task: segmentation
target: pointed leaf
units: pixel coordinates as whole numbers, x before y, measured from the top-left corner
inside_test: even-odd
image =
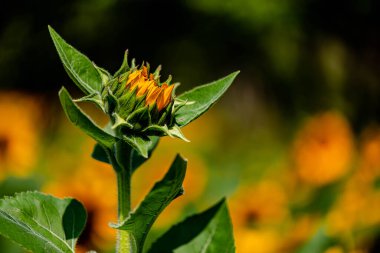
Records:
[[[146,236],[157,217],[172,200],[182,194],[182,184],[185,176],[187,163],[181,156],[177,155],[169,170],[162,180],[156,183],[150,192],[135,211],[131,214],[129,218],[120,225],[115,227],[121,230],[126,230],[131,232],[136,240],[136,243],[138,248],[138,252],[142,252],[144,243]]]
[[[189,253],[198,252],[217,253],[222,252],[231,253],[235,252],[235,249],[233,237],[232,226],[225,200],[222,200],[207,210],[199,214],[197,214],[188,218],[171,228],[155,242],[152,245],[148,252],[149,253],[167,253],[172,252]]]
[[[74,253],[76,242],[86,223],[86,212],[82,204],[76,200],[71,198],[60,199],[37,192],[25,192],[16,195],[15,197],[10,197],[0,200],[0,233],[19,244],[25,248],[36,253],[54,252],[65,253]]]
[[[65,69],[70,77],[76,84],[86,95],[101,91],[102,85],[102,79],[99,73],[93,64],[88,58],[73,47],[67,43],[57,34],[53,28],[49,26],[49,30],[50,34],[60,58],[63,64]]]
[[[72,123],[77,126],[87,134],[101,144],[107,147],[111,148],[113,144],[116,140],[116,138],[103,130],[99,127],[79,108],[73,101],[66,89],[62,87],[59,93],[60,100],[63,108],[67,116]]]
[[[180,95],[178,98],[181,101],[187,101],[187,103],[180,108],[175,112],[175,120],[177,124],[181,127],[186,125],[200,116],[210,108],[225,92],[232,83],[236,76],[238,75],[239,71],[237,71],[223,78],[208,84],[203,85],[195,88]]]

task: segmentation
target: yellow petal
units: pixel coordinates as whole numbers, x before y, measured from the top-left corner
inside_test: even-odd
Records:
[[[140,75],[141,74],[141,70],[135,70],[135,71],[131,73],[128,77],[127,83],[126,84],[127,86],[131,83],[135,81]]]
[[[148,88],[150,87],[153,82],[154,85],[154,82],[152,81],[144,81],[139,84],[138,89],[137,96],[142,96],[148,92]]]

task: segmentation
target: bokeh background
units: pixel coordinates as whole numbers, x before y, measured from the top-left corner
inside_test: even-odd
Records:
[[[74,196],[84,203],[89,213],[89,222],[79,242],[78,252],[94,249],[100,252],[112,252],[115,234],[106,224],[116,220],[116,187],[112,168],[90,159],[94,142],[70,124],[64,117],[56,93],[63,84],[78,97],[80,92],[67,77],[48,35],[47,24],[51,25],[70,43],[90,57],[95,63],[113,72],[120,66],[125,48],[138,62],[147,61],[153,66],[163,65],[162,77],[173,74],[174,80],[180,82],[179,93],[197,85],[211,81],[237,70],[241,72],[234,84],[217,105],[201,118],[183,129],[191,144],[164,137],[150,161],[137,171],[132,185],[134,206],[138,204],[156,180],[163,175],[177,152],[190,159],[185,185],[185,195],[174,201],[158,220],[149,238],[148,244],[170,226],[190,214],[203,210],[224,196],[228,198],[238,253],[274,253],[279,252],[324,253],[380,253],[380,61],[379,2],[368,0],[327,1],[275,0],[165,0],[80,0],[3,1],[0,10],[0,196],[13,194],[18,191],[37,189],[58,196]],[[23,252],[16,245],[0,239],[0,253]],[[83,108],[102,125],[106,121],[94,107],[84,104]]]

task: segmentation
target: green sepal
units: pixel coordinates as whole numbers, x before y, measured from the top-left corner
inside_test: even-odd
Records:
[[[161,114],[160,117],[157,122],[159,122],[156,124],[161,125],[165,125],[163,124],[167,123],[168,119],[172,118],[171,117],[171,113],[173,105],[173,103],[170,103]]]
[[[59,92],[59,96],[61,103],[66,115],[72,123],[78,127],[95,140],[106,147],[111,148],[116,140],[116,138],[99,127],[74,103],[72,99],[66,89],[63,86]]]
[[[150,158],[153,152],[157,146],[160,138],[156,136],[150,136],[151,142],[149,146],[148,147],[148,158],[144,157],[137,152],[137,150],[133,149],[131,152],[131,171],[132,173],[145,162]]]
[[[122,64],[120,68],[115,72],[114,77],[116,77],[129,70],[128,57],[128,50],[126,50],[124,54],[124,56]]]
[[[107,113],[112,115],[115,111],[118,111],[119,107],[120,107],[119,102],[115,96],[113,94],[109,87],[108,88],[108,92],[106,96],[105,95],[106,106],[105,110],[106,108]]]
[[[94,67],[95,67],[99,74],[101,78],[103,86],[104,87],[112,78],[111,74],[106,70],[105,69],[98,66],[93,62]]]
[[[163,126],[152,124],[154,125],[151,125],[142,130],[142,134],[143,133],[147,135],[155,135],[160,136],[167,135],[174,138],[174,137],[179,138],[187,142],[189,142],[189,141],[183,134],[179,127],[177,126],[176,125],[170,128],[167,127],[167,125],[163,125]]]
[[[238,75],[239,71],[237,71],[225,77],[213,82],[195,88],[182,94],[178,98],[179,100],[192,102],[191,103],[187,103],[177,110],[174,116],[176,122],[178,126],[182,127],[188,124],[200,116],[210,108],[225,92],[230,86],[237,75]]]
[[[70,77],[75,83],[86,95],[98,92],[100,92],[102,88],[102,78],[98,71],[88,57],[84,55],[77,50],[66,42],[63,38],[58,35],[52,27],[48,26],[50,34],[60,58],[63,64],[65,69]]]
[[[125,94],[118,99],[119,103],[119,110],[118,112],[121,117],[125,118],[132,112],[133,112],[138,102],[135,95],[136,91],[136,88],[135,90],[125,92]],[[116,93],[115,96],[117,97]]]
[[[136,240],[137,248],[139,253],[143,252],[143,247],[145,239],[151,227],[158,216],[170,203],[174,199],[180,195],[183,191],[182,186],[186,171],[187,161],[183,159],[180,155],[177,155],[169,170],[161,181],[157,182],[145,198],[133,213],[131,213],[129,217],[119,225],[110,225],[113,227],[122,230],[126,230],[131,232]]]
[[[83,230],[86,222],[87,217],[86,210],[80,202],[71,198],[59,199],[52,196],[37,192],[23,192],[17,194],[13,197],[6,197],[0,200],[0,233],[11,240],[17,243],[26,249],[36,253],[43,253],[47,252],[56,253],[74,253],[76,241]]]
[[[176,137],[183,140],[187,142],[189,142],[191,141],[187,139],[183,134],[180,128],[176,125],[175,125],[169,129],[170,136],[175,137]]]
[[[234,253],[235,249],[233,235],[232,226],[225,199],[223,199],[212,207],[201,213],[189,217],[178,224],[173,226],[157,240],[152,244],[150,249],[146,252],[151,253],[167,253],[171,252],[178,253],[191,253],[196,252],[219,253],[219,252]]]
[[[148,149],[148,158],[141,156],[137,150],[133,149],[130,151],[130,156],[129,155],[129,154],[124,154],[127,158],[130,157],[130,164],[131,171],[132,173],[136,170],[145,162],[150,158],[153,152],[157,146],[160,138],[156,136],[150,136],[151,142],[147,149]],[[111,164],[110,158],[108,153],[106,152],[112,152],[105,147],[103,147],[99,144],[95,144],[92,154],[92,157],[96,160],[106,163]]]
[[[134,129],[137,130],[142,130],[140,129],[150,124],[151,122],[151,120],[148,107],[142,107],[134,111],[127,117],[126,121],[131,124],[132,124]]]
[[[145,158],[148,158],[148,152],[149,148],[152,144],[152,143],[151,139],[147,136],[133,135],[123,135],[122,137],[125,142],[126,142],[133,148],[138,152],[138,154]]]
[[[115,123],[112,125],[112,129],[121,129],[125,128],[129,129],[133,129],[133,125],[122,118],[116,113],[113,113],[112,116],[114,120]]]
[[[158,65],[154,73],[153,74],[155,80],[158,80],[160,77],[160,72],[162,68],[162,66],[160,65]]]
[[[154,125],[150,125],[144,129],[142,131],[143,134],[154,136],[162,136],[167,135],[171,137],[172,137],[166,124],[162,126],[153,124]]]
[[[93,93],[88,95],[77,99],[73,99],[74,102],[90,102],[95,103],[104,113],[105,111],[105,107],[100,94],[98,93]]]

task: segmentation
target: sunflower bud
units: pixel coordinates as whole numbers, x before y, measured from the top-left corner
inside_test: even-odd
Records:
[[[125,72],[120,74],[112,79],[105,85],[102,95],[108,113],[111,117],[113,125],[112,129],[119,129],[124,133],[142,134],[151,135],[172,135],[172,133],[177,136],[179,128],[175,126],[173,117],[174,91],[176,84],[170,84],[171,78],[161,84],[159,78],[160,66],[154,73],[150,73],[150,68],[149,64],[144,64],[140,67],[135,67],[132,61],[132,67],[125,67]]]

